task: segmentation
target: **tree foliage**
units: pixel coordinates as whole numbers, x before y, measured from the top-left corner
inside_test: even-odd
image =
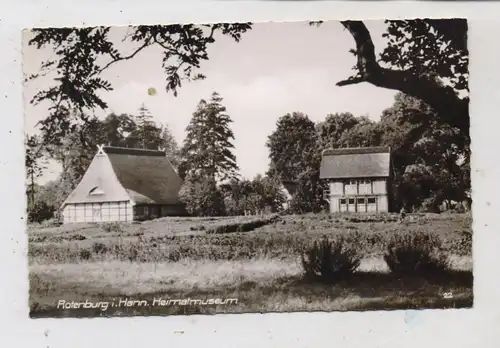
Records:
[[[56,161],[62,168],[60,177],[51,184],[58,187],[56,204],[58,209],[64,199],[75,187],[80,181],[94,157],[97,146],[103,144],[113,146],[150,149],[165,148],[167,157],[175,164],[179,162],[179,156],[177,143],[166,125],[157,125],[149,118],[144,122],[136,116],[125,114],[110,114],[103,120],[93,117],[88,122],[77,125],[74,132],[68,133],[62,138],[57,146],[53,145],[46,146],[44,154],[46,157]]]
[[[36,200],[38,201],[33,201],[28,204],[27,214],[29,223],[39,223],[45,220],[51,219],[54,215],[54,208],[50,206],[45,201],[41,200]]]
[[[107,27],[63,28],[42,28],[34,29],[29,44],[38,48],[50,48],[54,53],[53,58],[43,62],[38,73],[25,78],[32,79],[55,71],[55,85],[37,92],[31,102],[37,104],[43,101],[50,101],[49,116],[41,122],[41,128],[47,141],[54,140],[75,129],[78,120],[71,119],[67,111],[73,108],[80,110],[79,120],[89,121],[84,112],[96,108],[107,109],[107,104],[101,96],[102,92],[112,91],[113,87],[110,81],[104,79],[101,74],[110,67],[120,62],[132,59],[140,52],[154,45],[162,49],[162,64],[166,77],[166,90],[172,92],[176,95],[184,80],[202,79],[205,76],[197,72],[202,62],[208,60],[207,48],[215,42],[217,35],[227,36],[238,42],[242,34],[251,29],[250,23],[220,23],[216,24],[203,24],[135,26],[131,27],[122,40],[135,48],[128,54],[118,49],[115,41],[111,39],[112,29]]]
[[[181,150],[170,128],[164,125],[162,128],[161,138],[162,140],[162,145],[161,145],[174,168],[178,169],[182,161],[181,156]]]
[[[376,56],[371,33],[362,21],[341,21],[354,40],[355,48],[351,51],[355,58],[354,75],[336,84],[342,86],[366,82],[376,86],[401,91],[394,106],[383,114],[380,123],[346,114],[330,115],[319,126],[296,114],[280,119],[267,144],[271,159],[269,175],[285,182],[294,182],[298,194],[297,203],[306,202],[312,207],[320,201],[321,183],[318,178],[321,149],[332,147],[385,145],[392,147],[396,178],[393,192],[399,197],[418,197],[409,202],[399,202],[415,207],[424,204],[433,206],[444,200],[464,198],[470,190],[470,174],[467,21],[463,19],[386,20],[387,30],[383,35],[387,46],[378,48],[381,56]],[[208,60],[208,49],[218,36],[228,36],[238,42],[251,27],[251,23],[219,24],[202,25],[132,26],[123,41],[134,47],[130,53],[121,52],[111,37],[111,27],[34,29],[29,44],[38,48],[51,48],[54,52],[53,58],[43,62],[38,73],[26,79],[32,79],[55,71],[54,85],[37,92],[31,103],[51,102],[48,115],[40,124],[43,140],[52,156],[63,160],[63,169],[71,167],[76,174],[86,168],[88,160],[79,149],[109,142],[121,146],[130,144],[138,133],[137,124],[124,115],[109,116],[103,125],[89,115],[88,110],[108,107],[101,92],[112,91],[113,85],[102,77],[102,72],[119,62],[132,59],[140,52],[154,45],[162,48],[162,61],[166,82],[165,89],[176,95],[183,82],[206,77],[199,72],[202,62]],[[201,102],[194,116],[202,121],[191,122],[191,139],[184,144],[183,153],[190,159],[180,164],[180,172],[200,176],[201,172],[220,179],[234,177],[237,170],[231,142],[233,136],[228,126],[230,120],[220,102],[212,98],[211,102]],[[32,154],[27,154],[27,163],[33,168]],[[99,129],[99,139],[87,138]],[[169,132],[160,132],[164,144]],[[218,130],[213,120],[223,121]],[[163,142],[155,137],[154,147]],[[297,207],[306,210],[311,207]]]
[[[350,113],[330,114],[316,125],[301,113],[283,116],[277,123],[277,128],[270,137],[268,143],[271,158],[270,171],[286,182],[293,181],[294,187],[290,207],[293,212],[302,213],[321,209],[323,203],[321,194],[325,184],[319,178],[320,153],[328,148],[384,146],[390,148],[392,157],[391,170],[392,177],[390,190],[392,209],[398,209],[403,206],[409,210],[422,209],[428,211],[437,211],[443,202],[470,200],[470,142],[468,136],[442,119],[433,108],[421,100],[401,93],[395,96],[394,104],[382,113],[380,121],[376,122],[364,117],[356,117]]]
[[[269,150],[270,166],[269,175],[277,177],[284,183],[291,183],[294,191],[292,209],[298,212],[305,212],[316,211],[320,209],[323,202],[321,198],[323,189],[322,184],[319,180],[319,169],[321,158],[321,150],[319,144],[319,138],[315,123],[309,119],[308,115],[298,112],[285,115],[278,119],[276,125],[276,129],[268,138],[266,145]]]
[[[26,177],[28,181],[28,188],[27,192],[30,203],[34,204],[35,198],[35,189],[36,191],[35,180],[42,175],[45,168],[46,162],[44,158],[44,154],[42,144],[40,138],[34,135],[30,136],[25,136],[25,159]]]
[[[187,177],[186,177],[179,193],[179,198],[184,203],[188,213],[194,216],[219,216],[224,215],[224,200],[222,192],[212,177],[199,175],[194,173],[189,173]]]
[[[337,148],[342,147],[341,139],[343,134],[359,123],[359,121],[353,114],[349,113],[336,113],[334,114],[328,114],[323,122],[317,123],[317,130],[319,138],[320,145],[323,149],[330,148]]]
[[[398,203],[411,209],[426,206],[426,210],[434,210],[444,201],[462,201],[467,199],[470,188],[470,139],[457,128],[452,127],[440,117],[431,107],[421,100],[402,94],[398,94],[392,107],[383,112],[379,126],[382,130],[381,145],[390,146],[392,151],[393,168],[395,172],[394,189]]]
[[[186,130],[186,137],[183,144],[182,153],[183,162],[181,166],[181,170],[182,176],[188,175],[203,176],[207,176],[213,178],[214,182],[222,181],[236,177],[239,169],[233,152],[234,146],[232,142],[234,139],[234,135],[230,127],[232,121],[230,117],[226,112],[226,107],[222,104],[223,98],[214,91],[209,101],[201,100],[198,105]]]
[[[280,181],[274,178],[258,175],[252,180],[243,180],[233,179],[228,183],[221,186],[222,191],[224,195],[225,209],[227,215],[238,215],[266,213],[273,213],[281,211],[286,199],[282,190]]]
[[[383,50],[379,60],[376,56],[374,45],[369,31],[362,21],[342,21],[343,26],[350,32],[355,41],[356,47],[352,52],[357,60],[354,68],[355,74],[347,79],[336,83],[341,86],[367,82],[379,87],[398,90],[408,95],[419,99],[425,102],[434,109],[442,121],[461,131],[465,136],[469,136],[468,60],[467,37],[467,21],[463,19],[416,19],[412,20],[387,20],[388,27],[387,32],[382,35],[387,41],[387,45]]]
[[[318,123],[317,128],[319,139],[320,149],[348,147],[360,147],[375,146],[381,142],[382,130],[377,123],[372,121],[366,117],[356,117],[350,113],[337,113],[327,115],[324,121]]]
[[[101,73],[117,63],[132,59],[140,52],[154,45],[162,49],[162,66],[165,72],[166,84],[165,88],[176,95],[183,82],[206,77],[198,72],[202,62],[209,59],[207,51],[219,36],[228,36],[239,43],[243,34],[253,28],[250,23],[220,23],[200,25],[172,25],[132,26],[122,40],[135,48],[126,54],[118,49],[115,41],[111,40],[112,29],[108,27],[64,28],[44,28],[34,29],[29,44],[40,49],[48,47],[55,53],[55,57],[43,62],[38,73],[26,78],[31,79],[55,71],[55,86],[38,91],[31,102],[35,104],[48,100],[51,104],[48,117],[40,123],[45,140],[54,140],[75,128],[78,120],[88,121],[84,112],[80,113],[78,119],[72,119],[67,111],[73,108],[83,111],[90,109],[108,107],[100,92],[110,91],[113,87],[110,82],[102,78]],[[387,41],[387,45],[377,49],[383,53],[377,58],[370,32],[362,21],[343,21],[342,25],[349,31],[355,42],[355,48],[351,51],[356,58],[355,75],[337,83],[338,86],[367,82],[380,87],[398,90],[408,95],[421,99],[434,108],[440,118],[467,135],[469,131],[468,96],[462,97],[468,90],[468,72],[467,21],[463,19],[414,19],[410,20],[389,20],[387,30],[383,35]]]
[[[311,156],[317,148],[315,123],[310,120],[308,116],[299,112],[294,112],[291,114],[287,114],[279,118],[276,124],[276,129],[268,138],[266,145],[269,151],[269,157],[271,162],[270,166],[275,174],[283,181],[295,181],[299,178],[300,174],[306,171],[311,164],[309,160]]]
[[[150,149],[158,149],[163,142],[161,134],[163,130],[155,124],[153,116],[147,107],[143,103],[138,110],[138,114],[133,117],[133,127],[130,133],[127,137],[126,146],[135,148]]]

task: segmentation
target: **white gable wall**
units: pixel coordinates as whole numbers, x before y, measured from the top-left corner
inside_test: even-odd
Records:
[[[109,160],[106,154],[97,154],[94,158],[80,182],[68,197],[63,205],[71,203],[111,202],[126,201],[130,201],[130,197],[125,188],[120,184]],[[104,193],[102,194],[91,195],[90,191],[97,187]]]
[[[108,158],[105,153],[98,153],[94,158],[86,172],[77,186],[68,197],[62,206],[63,218],[63,223],[97,222],[120,221],[132,221],[133,217],[133,204],[128,193],[119,182]]]

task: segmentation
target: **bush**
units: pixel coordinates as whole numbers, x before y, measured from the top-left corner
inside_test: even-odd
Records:
[[[107,252],[107,248],[108,249],[106,245],[100,242],[97,242],[92,245],[92,247],[93,253],[98,254]]]
[[[468,255],[471,253],[472,249],[472,240],[473,238],[471,229],[464,229],[458,233],[462,234],[461,235],[461,238],[455,242],[455,248],[458,252],[458,254],[463,255]]]
[[[38,201],[29,204],[27,213],[28,217],[28,223],[39,223],[45,220],[52,219],[54,216],[54,208],[50,206],[44,201]]]
[[[89,260],[91,258],[92,254],[89,249],[82,249],[79,251],[79,255],[82,260]]]
[[[223,215],[224,209],[224,199],[221,191],[217,186],[213,178],[207,177],[199,177],[194,175],[190,175],[185,180],[179,192],[179,197],[181,201],[185,206],[188,213],[195,216],[219,216]]]
[[[122,229],[119,223],[113,222],[115,223],[105,223],[101,224],[101,228],[106,232],[108,233],[115,232],[122,232]]]
[[[445,255],[441,253],[442,247],[442,242],[437,236],[424,232],[399,234],[392,236],[388,243],[387,252],[383,257],[392,273],[402,276],[411,275],[430,276],[441,273],[449,269],[449,264]]]
[[[79,234],[77,234],[75,235],[69,236],[63,239],[71,241],[78,241],[85,240],[88,238],[84,236]]]
[[[392,222],[396,222],[400,219],[397,214],[385,213],[380,213],[368,214],[362,213],[364,214],[351,214],[342,216],[345,221],[353,223],[375,223],[382,222],[387,223]]]
[[[345,279],[352,275],[360,265],[360,257],[356,251],[349,246],[344,237],[338,236],[332,242],[325,237],[322,238],[320,242],[317,241],[301,255],[302,266],[304,270],[306,278],[318,280],[327,283],[335,283]]]
[[[247,232],[252,231],[260,227],[268,225],[274,223],[279,219],[279,215],[276,214],[271,217],[267,219],[257,218],[250,221],[243,222],[229,223],[221,225],[208,229],[207,232],[209,234],[221,234],[239,232]]]

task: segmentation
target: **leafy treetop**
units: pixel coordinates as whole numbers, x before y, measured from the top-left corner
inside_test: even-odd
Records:
[[[74,130],[76,120],[70,118],[67,110],[73,108],[82,109],[106,108],[107,104],[97,92],[113,90],[111,83],[101,77],[101,73],[118,62],[132,59],[140,52],[150,46],[160,46],[163,51],[162,64],[166,77],[166,89],[176,95],[184,80],[193,80],[206,77],[198,72],[201,62],[208,59],[207,48],[216,41],[216,34],[226,35],[239,42],[243,34],[252,28],[251,23],[220,23],[200,25],[132,26],[131,32],[122,39],[136,46],[129,54],[122,53],[110,38],[110,27],[35,29],[29,44],[38,48],[49,47],[54,50],[56,58],[43,62],[39,74],[27,78],[35,78],[55,69],[57,77],[55,86],[39,91],[31,101],[35,104],[48,99],[51,103],[48,117],[41,122],[41,128],[46,139],[63,136],[65,131]],[[378,58],[370,32],[362,21],[342,21],[342,25],[349,31],[355,42],[355,48],[351,52],[356,56],[355,75],[337,83],[338,87],[367,82],[379,87],[397,90],[424,101],[435,110],[441,119],[465,135],[469,136],[468,85],[467,21],[463,19],[416,19],[412,20],[388,20],[387,31],[383,36],[387,39],[387,45]],[[80,112],[81,120],[87,121]]]
[[[40,49],[46,47],[52,48],[56,58],[43,62],[39,73],[28,77],[29,80],[56,70],[55,86],[37,92],[31,102],[35,104],[45,100],[50,101],[49,116],[41,122],[41,128],[46,138],[55,133],[62,137],[67,130],[74,131],[75,123],[70,120],[67,110],[75,108],[81,111],[98,108],[107,109],[107,104],[98,93],[102,91],[111,91],[113,88],[110,82],[102,78],[101,73],[118,62],[133,59],[138,53],[151,46],[158,46],[163,49],[162,66],[166,75],[166,90],[177,94],[183,80],[204,79],[204,75],[194,72],[200,67],[201,61],[208,60],[207,47],[215,42],[216,34],[228,36],[238,42],[242,34],[252,28],[249,23],[221,23],[198,25],[191,24],[183,25],[160,25],[131,27],[131,32],[124,37],[123,41],[135,44],[135,48],[129,55],[119,51],[110,37],[111,27],[61,28],[34,29],[29,44]],[[83,112],[81,114],[83,121],[88,121]]]

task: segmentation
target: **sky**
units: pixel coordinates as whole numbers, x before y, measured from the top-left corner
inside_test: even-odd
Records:
[[[381,88],[365,83],[341,87],[335,86],[336,82],[348,78],[353,72],[355,57],[348,51],[355,46],[352,36],[335,20],[318,27],[311,27],[305,22],[272,22],[255,24],[252,30],[244,34],[241,42],[236,43],[231,39],[221,36],[208,48],[209,60],[202,62],[200,72],[208,77],[204,80],[184,83],[176,97],[170,92],[165,92],[165,76],[161,66],[161,49],[154,47],[144,50],[131,60],[117,63],[103,73],[102,77],[110,81],[115,90],[101,94],[109,108],[104,111],[95,109],[95,114],[102,119],[110,112],[136,114],[142,103],[148,108],[157,122],[169,126],[180,145],[185,137],[185,130],[200,99],[208,99],[215,90],[224,98],[223,103],[233,121],[231,127],[235,135],[234,150],[242,177],[252,179],[256,174],[265,172],[269,164],[268,152],[265,146],[267,138],[275,129],[278,118],[290,112],[302,112],[315,122],[322,121],[328,113],[350,112],[356,116],[366,116],[377,121],[383,110],[392,105],[396,91]],[[33,134],[37,132],[36,123],[46,117],[48,104],[31,105],[29,101],[37,91],[53,84],[54,74],[27,82],[24,89],[26,133]],[[23,70],[26,75],[37,72],[42,61],[54,56],[53,52],[46,48],[40,50],[26,44],[31,33],[25,32],[23,36]],[[378,53],[385,47],[385,41],[381,36],[386,27],[383,21],[365,21]],[[135,47],[120,41],[129,29],[125,27],[114,27],[111,36],[121,51],[130,53]],[[59,176],[61,168],[57,163],[51,162],[38,182],[42,184]],[[155,88],[157,92],[153,97],[147,93],[149,88]]]

